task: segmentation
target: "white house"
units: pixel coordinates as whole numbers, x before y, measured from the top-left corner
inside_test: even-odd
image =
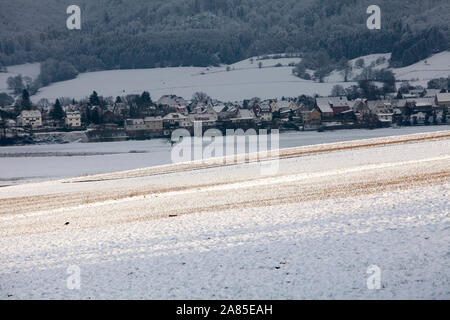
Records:
[[[23,110],[19,116],[17,118],[17,125],[23,127],[27,126],[31,126],[32,128],[36,128],[42,126],[42,115],[40,111],[38,110]]]
[[[81,127],[81,113],[78,111],[72,111],[70,112],[66,112],[65,125],[68,127]]]
[[[125,127],[126,131],[137,131],[146,130],[147,128],[144,122],[144,119],[127,119],[125,122]]]
[[[188,127],[192,126],[192,124],[188,116],[185,115],[181,113],[170,113],[163,117],[163,122],[171,126],[184,127]]]
[[[218,119],[218,115],[214,110],[212,107],[206,107],[206,109],[204,108],[203,110],[199,109],[196,110],[196,113],[189,114],[189,118],[192,123],[195,122],[202,122],[202,125],[207,126],[214,126]]]
[[[159,131],[163,129],[163,118],[159,116],[155,117],[148,117],[144,118],[144,123],[145,125],[147,130],[154,131]]]
[[[443,107],[450,108],[450,93],[440,93],[436,95],[436,103],[439,107]]]

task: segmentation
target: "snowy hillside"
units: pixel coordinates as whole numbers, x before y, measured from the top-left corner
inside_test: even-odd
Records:
[[[390,52],[385,54],[374,54],[365,56],[350,60],[349,63],[352,69],[352,70],[348,76],[348,79],[354,79],[362,73],[364,67],[371,67],[375,70],[378,70],[389,67],[389,60],[391,56]],[[325,78],[325,82],[344,82],[344,76],[341,71],[334,70],[330,75]],[[361,59],[365,62],[363,67],[358,67],[356,62]],[[347,83],[344,87],[349,86]]]
[[[146,69],[105,71],[80,74],[76,79],[55,83],[41,89],[32,99],[35,103],[42,98],[53,100],[60,97],[73,97],[77,99],[85,98],[94,90],[105,96],[114,96],[132,94],[138,94],[145,90],[149,91],[155,100],[166,94],[174,94],[190,99],[195,92],[202,91],[215,98],[226,101],[235,101],[253,97],[268,98],[279,98],[283,96],[314,95],[329,95],[334,85],[339,84],[346,88],[356,82],[344,82],[344,75],[339,71],[334,71],[325,79],[325,83],[304,80],[292,75],[293,64],[297,63],[302,60],[298,58],[264,59],[259,61],[257,56],[228,66],[203,68],[197,67],[185,67]],[[446,51],[404,68],[392,69],[398,80],[409,80],[414,85],[426,86],[428,80],[439,77],[446,77],[450,75],[450,51]],[[354,59],[350,61],[352,69],[349,79],[355,79],[363,72],[363,67],[356,67],[356,60],[364,59],[364,67],[371,67],[377,70],[388,68],[391,53],[384,54],[374,54]],[[6,80],[8,76],[19,74],[25,75],[35,78],[39,72],[39,64],[30,64],[8,68],[9,74],[0,74],[0,91],[6,91]]]
[[[397,80],[405,80],[410,81],[411,85],[420,85],[426,88],[429,80],[442,77],[447,78],[450,74],[450,51],[446,51],[434,55],[427,59],[418,62],[410,66],[401,68],[392,68]],[[356,66],[356,61],[360,59],[364,59],[364,67],[371,67],[375,70],[380,70],[384,68],[389,69],[389,60],[392,54],[389,53],[385,54],[375,54],[362,57],[351,60],[352,71],[348,79],[354,79],[362,73],[363,68]],[[334,71],[329,76],[325,78],[325,81],[341,82],[345,79],[342,73],[338,71]]]
[[[410,66],[402,68],[394,69],[394,72],[398,80],[407,80],[411,81],[413,85],[421,85],[426,87],[427,81],[431,80],[431,79],[443,77],[446,78],[450,75],[450,51],[446,51],[435,55],[429,58],[418,62]]]
[[[327,95],[336,83],[327,83],[323,84],[299,79],[292,74],[293,67],[288,65],[300,61],[300,58],[290,58],[258,60],[255,56],[252,62],[248,59],[229,66],[229,72],[226,66],[205,68],[191,67],[105,71],[81,74],[76,79],[52,84],[48,87],[43,88],[32,98],[35,102],[42,98],[47,98],[51,100],[64,96],[83,98],[87,96],[94,90],[105,96],[113,96],[140,93],[145,90],[149,90],[154,100],[165,94],[176,94],[189,100],[195,92],[202,91],[215,98],[227,101],[240,100],[257,96],[263,98],[275,98],[285,96],[297,96],[303,94],[312,95],[316,93]],[[257,65],[262,62],[262,69]],[[277,63],[283,66],[276,67]]]
[[[0,73],[0,92],[9,92],[7,84],[7,79],[10,77],[16,76],[20,74],[24,77],[29,77],[33,80],[39,76],[40,70],[40,63],[30,63],[28,64],[19,65],[11,66],[7,67],[7,73]]]
[[[227,166],[202,166],[198,163],[187,163],[57,181],[0,188],[0,299],[82,298],[86,299],[123,298],[150,299],[377,299],[450,299],[449,251],[449,218],[450,131],[437,132],[318,145],[281,150],[280,169],[276,175],[262,177],[256,163]],[[376,266],[380,271],[380,289],[368,288],[369,266]],[[73,290],[68,286],[68,269],[80,269],[81,288]]]

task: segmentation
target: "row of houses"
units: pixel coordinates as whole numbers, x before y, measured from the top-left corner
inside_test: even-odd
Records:
[[[201,123],[203,128],[207,129],[212,127],[225,128],[247,128],[257,126],[261,127],[266,126],[271,126],[274,118],[280,118],[280,120],[285,122],[294,118],[300,123],[302,118],[298,116],[298,111],[303,107],[295,99],[285,100],[268,100],[260,101],[257,99],[239,102],[232,102],[224,103],[220,101],[214,100],[206,102],[190,103],[175,96],[163,96],[156,104],[162,105],[173,111],[163,116],[153,117],[128,118],[125,122],[125,128],[129,136],[165,136],[170,135],[170,132],[178,128],[193,129],[194,123]]]
[[[278,117],[280,122],[293,122],[299,124],[305,129],[316,129],[330,125],[348,124],[361,126],[368,118],[376,121],[382,126],[390,126],[399,119],[404,122],[408,121],[412,124],[426,123],[428,118],[434,118],[437,123],[446,121],[446,110],[450,110],[450,93],[439,93],[431,97],[369,101],[364,99],[349,100],[345,97],[319,97],[315,99],[314,107],[307,107],[294,99],[280,100],[248,101],[247,108],[243,108],[244,104],[234,103],[224,103],[216,101],[205,104],[199,103],[191,108],[191,112],[188,112],[186,106],[175,96],[166,97],[161,101],[177,111],[158,117],[147,117],[136,119],[126,119],[125,128],[130,136],[142,135],[155,136],[164,136],[169,135],[171,131],[177,128],[191,129],[195,122],[201,122],[204,128],[225,126],[246,127],[257,125],[271,124]]]
[[[48,117],[44,119],[42,112],[39,110],[22,110],[21,113],[17,117],[15,123],[16,126],[25,128],[38,129],[42,127],[55,127],[55,120]],[[79,111],[67,111],[63,120],[64,127],[69,128],[78,128],[82,127],[81,114]]]
[[[402,122],[409,121],[415,124],[425,123],[430,117],[435,119],[435,122],[446,122],[446,118],[450,109],[450,93],[438,93],[434,97],[430,97],[368,101],[367,99],[358,99],[350,101],[345,97],[332,97],[316,98],[314,109],[305,114],[304,122],[311,122],[318,123],[338,121],[349,122],[362,122],[364,118],[369,115],[373,115],[377,117],[378,121],[387,126],[400,119]]]
[[[49,110],[42,112],[38,110],[22,110],[16,120],[8,120],[6,126],[10,128],[52,128],[63,125],[67,129],[78,129],[87,125],[82,122],[82,114],[86,109],[101,112],[105,123],[112,123],[118,119],[122,119],[123,127],[129,137],[146,136],[144,137],[167,136],[174,130],[178,128],[192,129],[195,122],[201,122],[204,128],[215,127],[236,127],[243,128],[255,126],[259,127],[288,124],[293,124],[304,129],[317,129],[325,126],[348,125],[362,125],[367,119],[378,122],[383,126],[389,126],[395,123],[423,124],[432,121],[436,123],[445,122],[450,108],[450,93],[437,93],[432,97],[408,97],[404,99],[393,99],[370,101],[364,99],[348,100],[345,96],[339,97],[317,97],[313,106],[307,106],[294,99],[275,100],[271,99],[261,101],[257,99],[239,102],[229,102],[225,103],[215,100],[193,103],[175,95],[167,95],[162,97],[154,104],[148,106],[140,117],[131,117],[131,105],[121,102],[106,106],[101,108],[97,106],[89,107],[85,105],[69,105],[64,107],[65,115],[63,122],[56,123],[49,116]]]

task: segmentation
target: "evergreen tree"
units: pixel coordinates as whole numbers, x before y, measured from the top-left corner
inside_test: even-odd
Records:
[[[100,124],[101,122],[101,116],[99,110],[100,109],[96,107],[90,110],[90,120],[95,124]]]
[[[32,105],[29,94],[28,90],[24,89],[23,88],[21,99],[21,107],[26,110],[30,110],[32,109]]]
[[[58,121],[62,120],[65,116],[65,112],[64,112],[60,103],[59,99],[56,99],[55,103],[50,113],[51,118]]]
[[[152,102],[149,92],[145,91],[141,94],[140,101],[143,105],[147,105],[146,106],[152,103]]]
[[[89,102],[91,106],[98,106],[100,105],[100,101],[98,95],[96,91],[92,91],[94,92],[90,95],[89,100]]]

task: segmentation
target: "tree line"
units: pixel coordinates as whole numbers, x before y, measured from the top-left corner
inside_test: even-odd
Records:
[[[2,5],[1,18],[4,30],[0,36],[0,66],[31,62],[43,62],[41,76],[36,85],[45,86],[52,82],[73,78],[80,72],[113,69],[189,66],[206,66],[232,63],[252,56],[281,52],[301,52],[310,56],[310,63],[315,64],[318,79],[329,71],[330,65],[371,53],[392,52],[392,66],[405,66],[425,58],[431,54],[448,48],[449,31],[448,14],[450,7],[448,0],[411,0],[406,7],[403,0],[379,0],[383,19],[382,30],[367,30],[365,23],[367,17],[365,10],[371,3],[367,0],[304,0],[188,0],[184,1],[170,0],[105,0],[97,1],[79,0],[83,15],[82,30],[70,31],[65,28],[63,14],[69,1],[44,0],[37,2],[29,0],[17,0]],[[422,24],[415,24],[416,18],[427,21]]]

